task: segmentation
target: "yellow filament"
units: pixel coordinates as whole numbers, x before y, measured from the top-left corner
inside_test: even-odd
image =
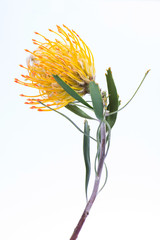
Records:
[[[57,25],[58,32],[49,29],[49,31],[57,35],[61,39],[55,39],[55,41],[51,41],[41,34],[39,33],[35,33],[43,38],[46,42],[41,42],[33,39],[33,43],[39,46],[35,51],[31,52],[27,50],[26,51],[30,52],[31,56],[27,63],[28,66],[25,68],[28,70],[29,76],[21,75],[25,78],[24,80],[25,82],[19,80],[15,81],[23,85],[30,87],[35,88],[39,90],[39,94],[34,96],[30,96],[34,98],[28,104],[34,104],[39,105],[36,98],[40,97],[42,102],[54,107],[54,109],[58,109],[75,100],[60,87],[52,75],[58,75],[64,81],[68,84],[76,91],[81,95],[84,95],[87,91],[87,86],[91,80],[95,78],[94,58],[92,53],[88,46],[84,42],[75,31],[70,29],[63,24],[63,28]],[[44,107],[33,107],[34,108],[38,108],[44,111],[48,111],[51,110]],[[31,81],[28,83],[25,81]],[[24,95],[22,95],[27,97],[29,96]]]

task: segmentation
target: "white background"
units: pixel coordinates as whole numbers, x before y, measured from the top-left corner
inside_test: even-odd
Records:
[[[105,73],[106,68],[111,67],[121,101],[124,105],[137,87],[147,70],[151,70],[138,94],[126,109],[119,113],[117,122],[112,132],[111,148],[107,160],[109,175],[107,185],[98,197],[84,226],[79,236],[79,240],[86,239],[115,240],[120,239],[127,240],[160,239],[160,159],[159,132],[160,116],[159,112],[160,94],[160,1],[87,1],[23,0],[7,0],[1,1],[0,12],[0,50],[1,82],[0,148],[0,240],[68,240],[85,206],[84,181],[84,166],[82,150],[82,136],[70,123],[54,112],[44,113],[29,109],[27,105],[23,105],[24,99],[18,95],[30,91],[22,86],[14,83],[14,77],[21,78],[20,74],[24,73],[18,65],[24,64],[28,55],[24,52],[25,48],[34,49],[31,39],[36,37],[33,31],[38,31],[48,37],[55,37],[49,33],[48,28],[56,29],[56,24],[60,25],[64,24],[75,30],[90,47],[95,57],[96,73],[96,80],[102,89],[106,88]],[[68,113],[71,118],[78,122],[79,126],[83,128],[83,119],[79,119]],[[94,161],[95,145],[92,145],[92,162]],[[96,128],[92,125],[93,135]],[[62,112],[66,112],[63,108]]]

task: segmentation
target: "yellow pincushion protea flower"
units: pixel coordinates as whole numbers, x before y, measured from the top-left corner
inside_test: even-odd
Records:
[[[24,81],[20,81],[16,77],[15,82],[23,85],[34,88],[39,90],[39,94],[34,96],[29,96],[21,94],[21,96],[30,97],[26,103],[27,104],[32,104],[31,108],[36,108],[40,111],[44,110],[46,111],[51,109],[39,106],[39,101],[48,106],[52,106],[54,109],[58,109],[62,107],[75,100],[57,83],[53,76],[53,75],[57,75],[81,96],[85,95],[88,91],[89,82],[95,80],[95,71],[93,54],[89,48],[79,36],[76,32],[63,25],[64,28],[57,26],[58,32],[54,32],[54,31],[50,29],[48,30],[54,33],[60,37],[60,40],[51,41],[42,35],[36,32],[34,32],[44,38],[45,42],[40,42],[33,39],[34,44],[38,45],[38,47],[35,51],[31,52],[28,50],[24,50],[31,53],[31,55],[27,62],[27,67],[20,65],[22,67],[28,70],[28,75],[21,75],[24,79]]]

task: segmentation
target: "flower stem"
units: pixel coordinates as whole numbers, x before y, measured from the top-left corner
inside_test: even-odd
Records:
[[[105,154],[106,136],[106,126],[104,122],[102,122],[101,127],[101,137],[100,154],[100,158],[99,160],[97,173],[95,179],[93,190],[90,198],[88,202],[78,223],[70,239],[70,240],[74,240],[77,239],[79,232],[80,232],[83,225],[86,219],[89,214],[91,208],[95,200],[98,193],[99,186],[101,177],[101,175],[104,163],[105,158]]]

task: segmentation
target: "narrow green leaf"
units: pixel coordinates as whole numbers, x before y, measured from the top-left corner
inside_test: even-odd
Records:
[[[105,162],[104,161],[105,173],[105,179],[103,184],[98,193],[100,193],[103,189],[105,186],[107,182],[108,176],[108,170]]]
[[[103,102],[102,98],[98,84],[97,84],[93,81],[92,80],[89,84],[89,88],[92,101],[93,105],[93,107],[95,114],[96,115],[98,119],[102,121],[103,119]]]
[[[96,134],[97,146],[97,152],[95,158],[94,167],[96,175],[97,173],[97,162],[99,161],[100,153],[100,148],[101,134],[101,129],[100,129],[102,122],[100,122],[98,127],[97,130]]]
[[[85,188],[86,198],[87,200],[87,195],[88,185],[90,177],[91,168],[90,157],[90,130],[88,123],[87,119],[86,121],[85,119],[84,126],[84,134],[85,132],[83,142],[83,148],[84,158],[86,171],[85,184]]]
[[[110,67],[107,71],[106,77],[108,90],[109,98],[109,102],[108,109],[110,113],[113,112],[117,111],[119,106],[119,101],[117,91],[112,75],[112,74]],[[115,123],[117,117],[117,113],[114,114],[106,117],[106,119],[110,126],[112,128]]]
[[[83,104],[92,109],[93,109],[92,106],[89,105],[82,97],[67,84],[57,75],[53,75],[54,78],[61,87],[70,95],[75,99],[82,103]]]
[[[57,113],[64,117],[74,125],[79,131],[85,135],[85,134],[72,120],[64,114],[46,105],[40,101],[36,101],[38,102],[44,106]],[[95,141],[97,142],[97,140],[89,135],[86,136],[90,136],[88,137]]]
[[[106,158],[109,150],[111,138],[111,128],[109,123],[105,120],[104,119],[106,126],[107,130],[108,129],[107,133],[108,131],[107,135],[106,140],[107,147],[105,155],[105,159]]]
[[[137,93],[145,79],[148,74],[150,70],[151,69],[147,70],[147,71],[144,76],[138,87],[132,96],[129,100],[124,106],[117,110],[111,113],[108,114],[111,115],[112,115],[124,109],[133,99]],[[119,104],[120,106],[120,102],[119,100]]]
[[[111,129],[109,123],[105,120],[106,127],[108,128],[108,133],[106,139],[106,143],[107,147],[105,155],[105,159],[106,158],[109,150],[111,137]],[[105,171],[105,180],[103,185],[99,191],[99,192],[103,189],[106,184],[108,177],[108,170],[106,165],[104,161]],[[98,145],[98,142],[97,143]]]
[[[93,119],[91,120],[95,119],[91,117],[82,110],[75,105],[69,104],[65,106],[67,109],[81,117],[88,119]]]

